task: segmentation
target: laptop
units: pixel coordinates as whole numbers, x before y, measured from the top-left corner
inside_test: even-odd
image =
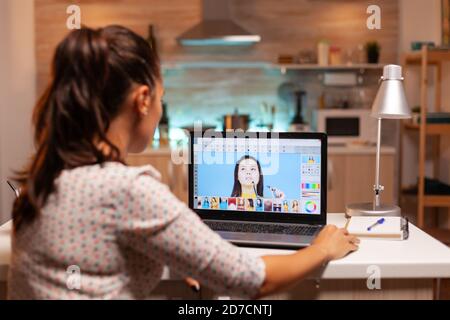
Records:
[[[257,247],[290,248],[299,248],[308,246],[326,223],[327,141],[327,136],[323,133],[207,132],[191,132],[190,141],[189,188],[189,205],[202,219],[208,226],[227,240],[237,245]]]

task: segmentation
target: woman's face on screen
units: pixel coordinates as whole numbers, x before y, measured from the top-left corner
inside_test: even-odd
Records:
[[[255,160],[251,159],[245,159],[240,162],[238,170],[238,179],[241,185],[251,186],[254,185],[256,186],[259,182],[259,174],[258,166]]]

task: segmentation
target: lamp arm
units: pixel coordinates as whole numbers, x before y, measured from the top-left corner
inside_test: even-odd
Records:
[[[377,139],[376,158],[375,179],[374,191],[374,195],[373,208],[374,210],[378,207],[380,206],[380,193],[384,190],[384,186],[380,185],[380,168],[381,146],[381,123],[382,119],[378,117],[377,121],[378,125],[377,126]]]

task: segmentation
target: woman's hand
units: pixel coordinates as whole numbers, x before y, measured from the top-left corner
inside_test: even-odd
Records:
[[[282,288],[290,286],[294,283],[305,278],[324,263],[334,259],[338,259],[343,257],[351,251],[357,250],[359,241],[356,237],[349,235],[346,229],[339,229],[333,225],[327,225],[314,240],[311,246],[297,251],[296,253],[288,255],[264,256],[262,258],[265,263],[266,269],[266,277],[264,282],[257,297],[261,297],[278,291]]]
[[[188,285],[193,291],[198,293],[199,292],[201,287],[200,288],[200,283],[196,280],[192,278],[186,276],[185,281]]]
[[[357,237],[349,235],[347,230],[343,228],[340,229],[333,225],[327,225],[318,235],[314,240],[311,246],[317,247],[324,252],[327,260],[328,261],[342,258],[350,252],[358,249],[358,245],[360,241]]]

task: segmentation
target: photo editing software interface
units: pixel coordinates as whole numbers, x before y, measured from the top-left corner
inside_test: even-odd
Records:
[[[195,209],[275,213],[288,214],[304,214],[319,215],[321,201],[321,141],[317,139],[232,138],[196,137],[193,141],[193,204]]]

